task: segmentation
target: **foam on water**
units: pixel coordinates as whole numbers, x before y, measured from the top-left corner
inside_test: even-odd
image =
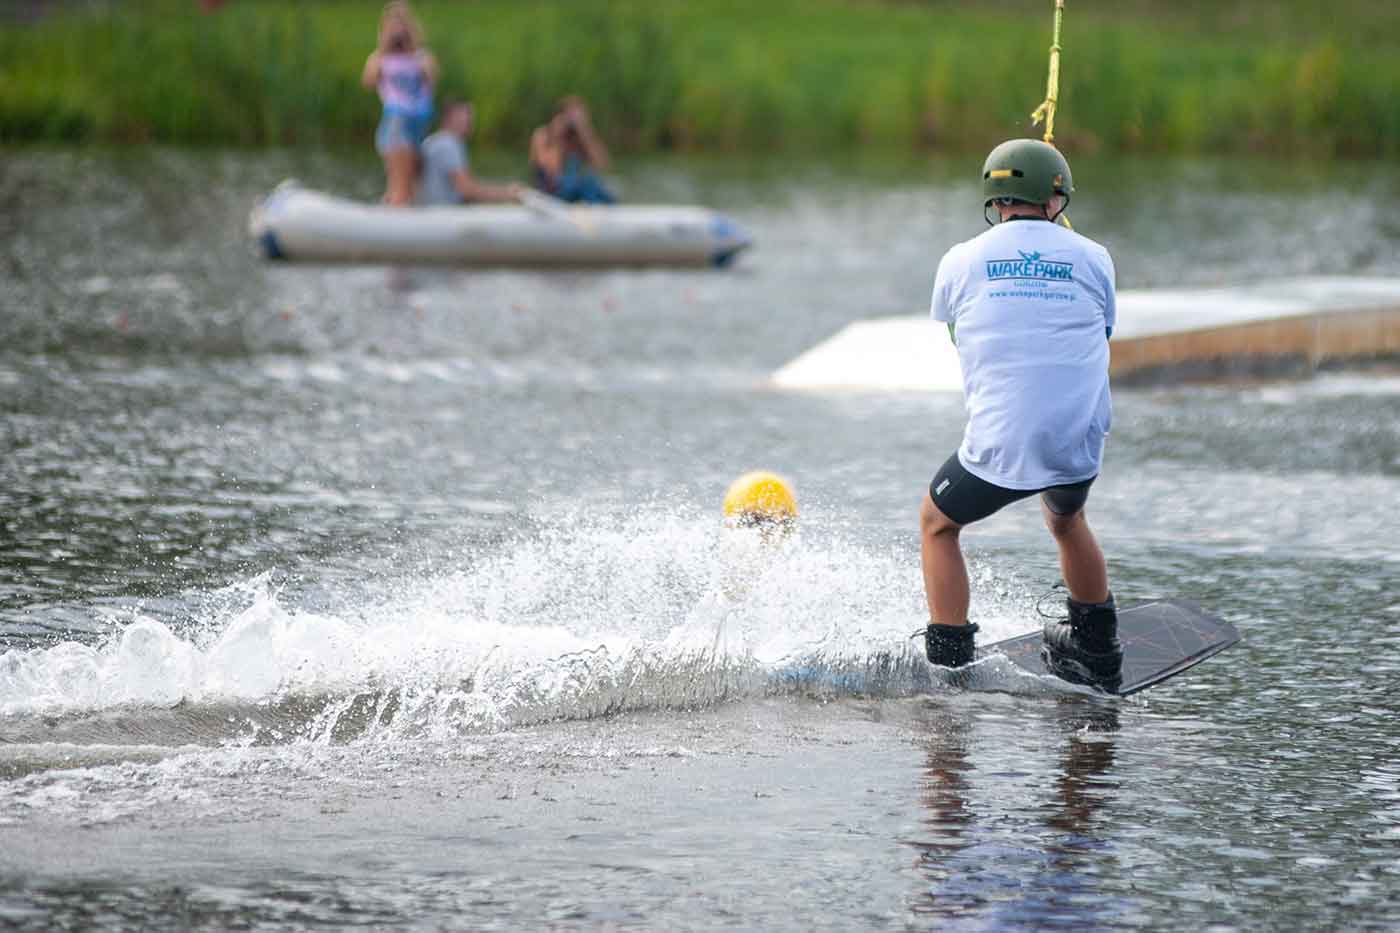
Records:
[[[1379,375],[1371,373],[1357,374],[1340,373],[1322,375],[1303,382],[1273,384],[1261,387],[1245,395],[1266,403],[1288,405],[1311,399],[1324,399],[1354,397],[1379,397],[1400,396],[1400,376]]]
[[[772,692],[906,693],[929,686],[928,669],[910,635],[923,624],[916,554],[899,550],[877,551],[834,538],[795,537],[777,548],[753,534],[718,528],[712,518],[656,509],[617,524],[574,515],[483,554],[463,554],[457,572],[384,582],[352,610],[316,611],[296,605],[265,575],[200,599],[188,631],[133,610],[118,620],[112,635],[95,644],[70,641],[39,650],[12,650],[0,656],[0,711],[13,738],[26,731],[17,724],[36,716],[59,717],[70,724],[47,729],[48,741],[103,738],[93,716],[113,709],[145,708],[149,727],[126,741],[158,739],[162,731],[208,743],[332,742],[496,731],[532,722],[591,717],[631,709],[688,708]],[[987,641],[1026,629],[1029,593],[985,586],[998,576],[992,569],[973,565],[988,604],[977,607]]]

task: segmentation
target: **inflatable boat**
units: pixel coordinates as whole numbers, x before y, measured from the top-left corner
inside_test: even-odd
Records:
[[[751,242],[743,230],[724,216],[706,208],[682,206],[574,206],[531,192],[524,204],[401,208],[361,203],[311,190],[288,180],[252,210],[248,229],[268,259],[316,262],[448,263],[478,265],[727,265]]]

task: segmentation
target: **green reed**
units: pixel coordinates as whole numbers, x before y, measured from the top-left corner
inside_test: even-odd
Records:
[[[474,0],[424,0],[416,5],[443,68],[442,96],[470,96],[478,104],[480,141],[495,147],[520,148],[560,94],[579,93],[590,99],[599,128],[622,149],[817,150],[854,147],[979,149],[1005,136],[1031,133],[1027,116],[1043,95],[1051,5],[1047,0],[1008,0],[1004,4],[835,0]],[[1218,5],[1196,0],[1123,0],[1112,5],[1070,2],[1066,27],[1058,136],[1066,148],[1371,156],[1400,152],[1400,17],[1385,4],[1336,0],[1324,12],[1304,0]],[[215,15],[200,15],[193,0],[153,0],[52,16],[32,25],[0,20],[0,141],[144,141],[245,144],[367,144],[378,116],[374,95],[358,86],[360,67],[373,42],[379,2],[281,3],[231,0]]]

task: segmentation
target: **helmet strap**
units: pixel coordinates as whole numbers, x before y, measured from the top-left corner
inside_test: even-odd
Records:
[[[1069,193],[1056,192],[1064,198],[1064,202],[1060,210],[1050,217],[1047,210],[1047,217],[1052,223],[1058,221],[1061,216],[1065,213],[1069,205],[1070,197]]]

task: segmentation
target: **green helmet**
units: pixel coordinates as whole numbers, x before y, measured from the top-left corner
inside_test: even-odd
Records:
[[[983,184],[984,208],[996,200],[1007,198],[1038,205],[1046,205],[1057,193],[1068,198],[1073,189],[1070,167],[1061,153],[1052,145],[1036,139],[1013,139],[998,145],[987,157],[982,170]]]

